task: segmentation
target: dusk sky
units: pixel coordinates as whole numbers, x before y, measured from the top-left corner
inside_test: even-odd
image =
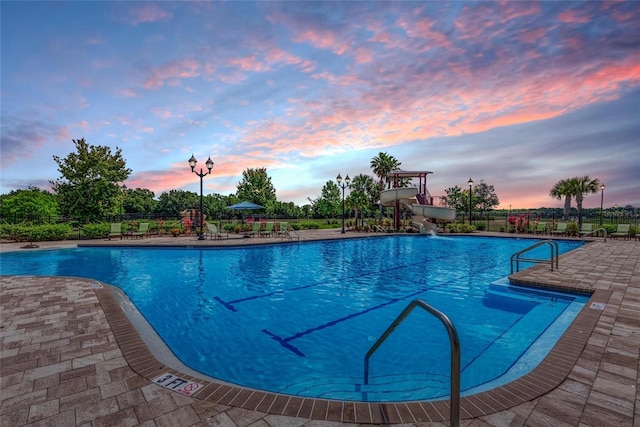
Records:
[[[451,187],[467,188],[468,178],[494,186],[502,208],[562,207],[563,203],[548,196],[552,186],[561,179],[587,175],[605,183],[604,207],[631,205],[640,207],[640,2],[514,1],[492,2],[372,2],[263,1],[259,2],[1,1],[1,194],[31,185],[50,190],[49,181],[60,177],[53,155],[64,157],[75,150],[72,140],[84,137],[89,144],[120,148],[133,175],[125,182],[128,188],[148,188],[157,195],[175,188],[199,193],[199,180],[186,163],[193,153],[202,169],[209,155],[215,163],[212,175],[204,178],[204,193],[234,194],[246,168],[266,168],[280,201],[304,204],[320,195],[323,185],[338,175],[373,174],[369,161],[382,150],[400,160],[402,170],[429,170],[428,188],[435,198]],[[600,207],[600,192],[586,197],[583,207]]]

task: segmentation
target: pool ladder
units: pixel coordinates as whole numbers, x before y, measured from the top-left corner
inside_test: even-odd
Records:
[[[557,242],[550,240],[543,240],[512,255],[510,260],[511,268],[511,274],[514,274],[514,262],[515,264],[515,272],[520,271],[520,262],[547,263],[551,265],[551,271],[558,268],[559,249]],[[550,245],[550,259],[530,258],[523,258],[521,255],[544,244]]]
[[[422,308],[439,319],[446,328],[451,344],[451,369],[450,414],[450,426],[459,427],[460,401],[460,344],[457,332],[452,322],[445,314],[419,299],[415,299],[410,303],[407,306],[373,345],[366,354],[364,360],[364,384],[367,385],[369,381],[369,360],[372,355],[412,311],[417,307]]]

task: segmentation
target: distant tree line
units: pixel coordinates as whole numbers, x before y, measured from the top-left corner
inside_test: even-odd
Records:
[[[76,150],[64,158],[53,156],[61,176],[51,182],[53,193],[33,187],[0,195],[0,215],[6,220],[13,217],[28,218],[59,216],[67,218],[82,218],[89,222],[122,215],[152,215],[169,218],[177,217],[186,209],[198,209],[200,204],[199,193],[174,189],[157,195],[145,188],[127,188],[124,183],[131,173],[119,147],[113,153],[109,147],[90,145],[83,139],[73,140]],[[203,213],[212,219],[231,213],[226,207],[246,200],[265,207],[259,213],[289,217],[336,218],[342,216],[342,191],[334,178],[328,179],[316,198],[307,197],[309,204],[299,206],[293,203],[277,200],[276,191],[265,167],[244,170],[234,194],[207,194],[203,196]],[[380,206],[380,192],[393,186],[404,187],[413,185],[409,177],[393,183],[391,171],[400,170],[401,162],[388,153],[380,152],[370,160],[370,165],[373,175],[359,174],[350,179],[344,201],[346,213],[357,222],[369,217],[388,215],[391,209]],[[468,189],[455,186],[445,190],[445,195],[437,202],[441,205],[453,207],[461,213],[468,212],[471,201],[471,211],[482,216],[495,209],[499,202],[494,186],[482,181]],[[537,209],[543,216],[562,215],[565,220],[572,214],[571,200],[577,203],[576,217],[581,218],[583,214],[582,203],[586,195],[600,191],[600,181],[584,176],[559,181],[550,191],[551,197],[565,200],[564,209],[544,208]],[[621,209],[634,210],[631,205]]]

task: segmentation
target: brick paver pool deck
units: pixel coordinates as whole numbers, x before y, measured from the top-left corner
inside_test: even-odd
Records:
[[[332,401],[279,395],[239,387],[190,374],[159,361],[125,312],[115,293],[96,281],[79,278],[1,276],[0,317],[0,426],[233,426],[276,427],[299,426],[353,426],[386,425],[418,426],[449,425],[449,401],[376,404]],[[552,272],[547,265],[536,266],[512,275],[512,282],[556,289],[573,289],[592,293],[591,299],[551,352],[535,370],[514,382],[490,391],[462,398],[460,426],[640,426],[640,401],[638,396],[640,360],[640,241],[595,239],[592,243],[561,256],[558,270]],[[226,241],[201,241],[191,238],[156,237],[138,240],[41,243],[41,248],[80,244],[185,246],[254,244],[282,242],[274,238],[243,239],[232,236]],[[169,373],[203,385],[192,397],[173,391],[151,381],[164,373]],[[331,230],[300,232],[300,241],[363,236]],[[19,250],[20,244],[0,244],[0,252]]]

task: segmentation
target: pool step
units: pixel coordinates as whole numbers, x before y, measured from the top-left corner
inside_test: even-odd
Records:
[[[363,378],[337,377],[311,379],[290,385],[284,389],[278,390],[282,393],[306,397],[316,397],[331,396],[331,399],[357,400],[366,401],[393,401],[414,400],[422,389],[425,396],[436,396],[447,397],[450,391],[449,378],[439,376],[427,377],[423,372],[422,374],[388,375],[381,377],[371,377],[369,385],[362,384]]]

